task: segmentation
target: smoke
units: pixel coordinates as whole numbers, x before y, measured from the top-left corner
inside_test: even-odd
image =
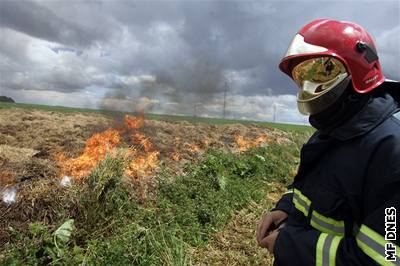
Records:
[[[177,62],[171,66],[152,70],[150,75],[143,75],[121,79],[117,83],[113,84],[113,88],[106,93],[100,104],[100,108],[119,110],[137,111],[139,109],[145,109],[145,111],[153,111],[160,107],[159,103],[162,102],[168,103],[168,110],[174,113],[191,113],[193,109],[193,104],[208,104],[223,93],[225,83],[227,79],[224,66],[216,59],[212,57],[206,52],[202,53],[193,48],[193,54],[188,56],[185,62]]]
[[[227,99],[248,99],[265,95],[271,96],[295,94],[296,86],[277,67],[291,39],[301,26],[318,16],[354,21],[368,29],[377,38],[383,69],[393,79],[399,79],[397,64],[399,56],[399,39],[394,37],[398,31],[398,6],[395,1],[373,2],[360,6],[358,1],[331,1],[327,10],[325,1],[298,2],[288,1],[104,1],[7,1],[0,1],[0,35],[4,37],[0,44],[0,89],[9,93],[18,101],[42,103],[54,103],[57,99],[48,95],[58,95],[59,105],[82,105],[86,96],[88,106],[115,110],[132,111],[143,109],[148,112],[183,114],[194,114],[221,115],[224,99],[225,81],[229,84]],[[238,114],[246,108],[229,101],[228,106],[236,106]],[[83,95],[88,90],[93,94]]]

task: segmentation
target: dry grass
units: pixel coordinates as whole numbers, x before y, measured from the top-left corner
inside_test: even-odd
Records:
[[[265,198],[260,204],[253,202],[247,207],[236,214],[234,219],[226,226],[225,230],[218,232],[213,235],[213,240],[207,245],[203,247],[189,248],[188,252],[190,255],[192,265],[268,265],[273,265],[273,256],[265,249],[259,247],[256,242],[256,231],[260,218],[265,212],[273,207],[281,196],[285,189],[282,184],[273,182],[266,185],[269,188]]]
[[[3,187],[13,185],[18,190],[17,201],[11,205],[7,205],[0,201],[0,247],[12,241],[9,228],[25,231],[31,221],[39,221],[49,225],[63,216],[62,210],[68,210],[65,205],[76,206],[78,189],[60,187],[58,178],[60,169],[54,161],[54,154],[62,150],[67,157],[76,157],[82,152],[86,140],[94,133],[116,125],[115,121],[98,114],[61,113],[12,109],[2,109],[0,113],[0,192]],[[175,174],[182,170],[182,163],[195,160],[209,148],[230,151],[238,151],[234,136],[240,135],[250,140],[266,134],[270,140],[275,142],[288,141],[287,133],[257,125],[225,125],[193,124],[186,122],[145,121],[144,127],[140,130],[153,145],[154,149],[160,151],[160,161],[164,162]],[[255,238],[255,230],[262,213],[271,208],[283,190],[280,184],[271,183],[265,199],[261,204],[253,203],[238,213],[222,232],[215,233],[213,240],[206,247],[189,248],[191,262],[196,265],[272,265],[272,258],[267,251],[258,247]],[[120,148],[126,148],[129,143],[130,135],[122,136],[124,145]],[[179,162],[171,158],[172,153],[179,153]],[[148,194],[155,189],[153,185],[144,188]],[[148,180],[145,184],[152,184],[152,180]]]
[[[4,145],[0,145],[0,157],[6,159],[10,162],[15,163],[23,161],[27,161],[36,154],[38,153],[38,151],[28,148],[19,148],[14,146]]]
[[[2,246],[6,243],[11,242],[12,235],[10,233],[10,229],[25,231],[30,221],[39,221],[50,226],[61,217],[63,216],[62,210],[67,209],[65,207],[71,204],[71,202],[77,198],[77,190],[73,188],[60,187],[58,180],[51,180],[47,178],[31,180],[30,182],[22,182],[15,186],[17,190],[16,202],[10,205],[0,202],[0,246]]]

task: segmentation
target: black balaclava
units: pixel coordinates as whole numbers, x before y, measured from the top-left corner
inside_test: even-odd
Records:
[[[319,113],[312,115],[310,115],[309,120],[310,124],[315,128],[321,131],[322,135],[328,135],[331,131],[344,123],[350,119],[356,114],[365,106],[372,97],[370,93],[364,94],[358,94],[353,88],[351,81],[348,86],[339,99],[325,110]]]

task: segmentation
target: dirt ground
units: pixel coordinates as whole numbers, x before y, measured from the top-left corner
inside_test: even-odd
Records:
[[[55,159],[55,154],[62,152],[67,157],[74,158],[80,155],[84,149],[86,140],[97,132],[101,132],[109,128],[121,128],[122,122],[100,114],[86,113],[59,113],[33,110],[11,109],[2,109],[0,114],[0,228],[12,224],[16,227],[24,226],[27,221],[38,220],[51,222],[57,214],[55,204],[61,204],[68,195],[68,188],[60,186],[60,168]],[[143,127],[135,130],[145,136],[147,141],[151,143],[151,151],[160,151],[158,160],[179,173],[180,166],[186,162],[195,160],[209,148],[220,149],[237,153],[241,148],[236,141],[239,135],[243,141],[249,142],[262,136],[263,142],[257,142],[256,145],[267,145],[272,142],[282,143],[290,141],[285,133],[279,130],[255,125],[243,125],[239,124],[225,125],[213,125],[202,123],[194,124],[187,122],[174,122],[150,120],[145,120]],[[131,146],[129,134],[133,132],[124,132],[120,146]],[[10,192],[15,194],[15,202],[7,203],[5,199]],[[3,235],[0,230],[0,244],[7,236]]]

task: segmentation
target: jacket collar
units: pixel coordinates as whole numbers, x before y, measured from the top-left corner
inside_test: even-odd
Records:
[[[365,134],[380,124],[390,116],[399,111],[400,109],[397,103],[389,93],[385,93],[379,96],[371,98],[367,104],[356,114],[350,119],[341,125],[337,127],[330,131],[327,135],[336,139],[343,141]],[[317,130],[316,135],[320,135],[323,133]]]

